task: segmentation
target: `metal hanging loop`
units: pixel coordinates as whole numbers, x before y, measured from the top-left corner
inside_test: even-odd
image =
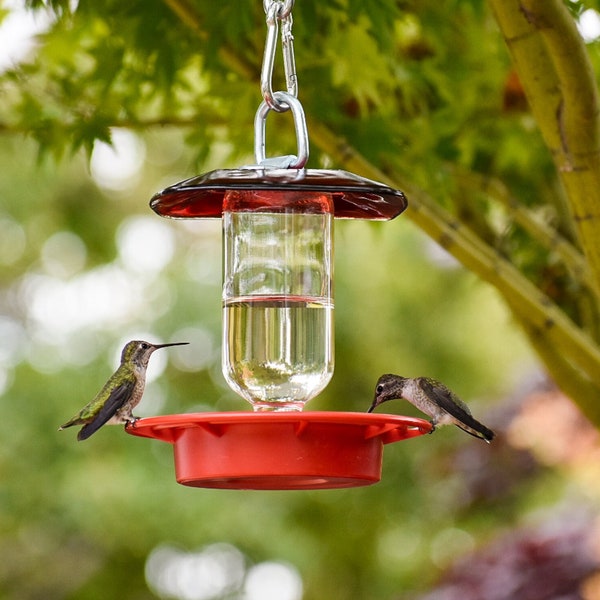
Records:
[[[298,85],[295,61],[292,28],[293,20],[290,8],[289,14],[282,18],[281,35],[283,58],[287,92],[296,98],[298,95]]]
[[[273,72],[279,28],[279,21],[282,22],[281,36],[285,78],[288,94],[297,97],[298,91],[293,42],[292,27],[292,10],[295,0],[263,0],[263,5],[266,13],[267,33],[261,73],[261,92],[264,99],[272,110],[279,112],[284,112],[288,109],[287,105],[278,102],[274,94],[272,84]]]
[[[309,158],[309,141],[305,116],[303,108],[299,100],[289,93],[279,91],[273,93],[274,100],[281,106],[285,106],[284,111],[291,110],[293,116],[297,141],[297,156],[291,155],[277,157],[270,159],[265,159],[265,140],[266,118],[271,110],[276,110],[268,104],[266,100],[261,103],[255,115],[254,128],[254,148],[256,164],[260,166],[268,166],[278,168],[287,168],[300,169],[304,167]]]
[[[279,4],[279,15],[280,19],[284,19],[291,14],[295,1],[296,0],[263,0],[263,7],[266,14],[272,4]]]

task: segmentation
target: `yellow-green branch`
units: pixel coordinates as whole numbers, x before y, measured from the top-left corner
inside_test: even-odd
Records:
[[[510,52],[533,114],[557,167],[558,173],[565,190],[578,240],[589,265],[595,287],[600,290],[600,151],[600,127],[598,95],[595,78],[584,43],[569,12],[561,0],[489,0]]]
[[[404,190],[409,198],[409,208],[405,214],[427,234],[445,248],[467,268],[485,280],[494,285],[511,306],[518,305],[520,315],[528,324],[530,331],[543,332],[544,337],[558,348],[566,358],[600,388],[600,350],[591,338],[584,333],[545,295],[530,282],[511,264],[460,222],[438,205],[424,192],[407,181],[401,181],[396,177],[388,177],[363,157],[349,144],[337,137],[322,124],[310,119],[311,138],[326,152],[345,168]],[[582,403],[586,403],[586,398],[576,398]]]

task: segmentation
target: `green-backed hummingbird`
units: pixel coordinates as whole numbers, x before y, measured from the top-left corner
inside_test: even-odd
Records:
[[[105,424],[135,423],[138,418],[133,416],[132,411],[140,402],[144,391],[147,366],[151,355],[156,350],[164,347],[189,344],[185,342],[163,344],[154,344],[144,341],[135,340],[127,343],[122,351],[120,365],[93,400],[84,407],[78,414],[61,426],[58,430],[77,425],[84,425],[77,435],[77,439],[81,441],[88,438]]]
[[[373,401],[368,412],[372,412],[381,403],[394,399],[404,399],[411,403],[421,411],[431,417],[432,433],[437,425],[454,424],[466,432],[489,443],[495,437],[495,433],[473,418],[467,405],[442,383],[434,379],[425,377],[407,378],[392,374],[385,374],[380,377],[377,382]]]

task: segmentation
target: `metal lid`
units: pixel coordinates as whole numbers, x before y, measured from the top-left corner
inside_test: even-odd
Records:
[[[175,218],[221,218],[223,199],[227,190],[295,190],[318,191],[330,193],[333,197],[335,218],[354,218],[374,220],[389,220],[394,218],[407,208],[407,200],[403,193],[378,182],[341,170],[326,170],[253,167],[213,171],[183,181],[167,188],[153,196],[149,206],[160,216]]]

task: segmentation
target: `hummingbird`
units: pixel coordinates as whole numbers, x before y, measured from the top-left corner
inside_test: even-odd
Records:
[[[473,418],[467,405],[442,383],[434,379],[425,377],[407,378],[392,374],[384,374],[379,379],[377,383],[373,402],[367,412],[371,412],[382,403],[394,399],[404,399],[408,401],[431,418],[432,432],[437,425],[454,424],[464,431],[488,443],[495,437],[495,433]]]
[[[152,344],[145,341],[135,340],[127,343],[124,347],[121,354],[120,365],[96,396],[75,416],[61,426],[60,430],[76,425],[84,425],[77,435],[79,441],[87,439],[101,427],[105,424],[135,423],[138,417],[133,416],[132,411],[140,402],[144,391],[145,385],[146,372],[150,357],[155,350],[164,347],[189,344],[185,342],[162,344]]]

